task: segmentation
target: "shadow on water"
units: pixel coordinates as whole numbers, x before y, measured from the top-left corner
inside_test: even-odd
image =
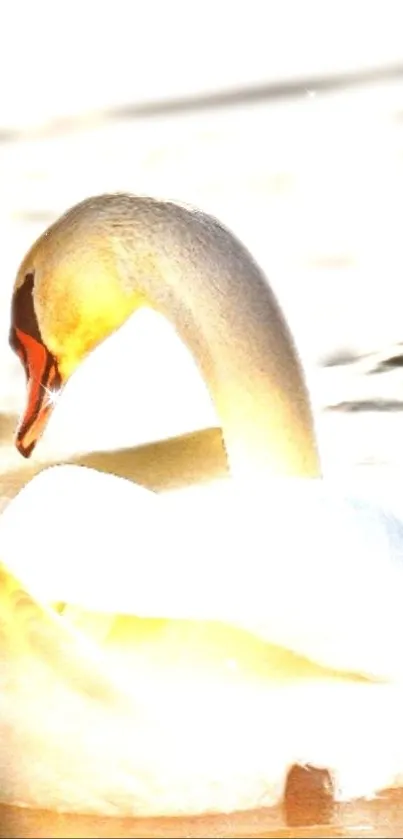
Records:
[[[39,137],[44,139],[86,129],[94,124],[125,120],[140,119],[178,115],[207,110],[228,108],[271,101],[301,97],[312,91],[316,93],[325,93],[377,83],[392,82],[403,78],[403,63],[395,63],[391,65],[331,74],[325,77],[316,76],[238,87],[234,89],[211,91],[194,95],[136,103],[130,103],[109,108],[88,111],[84,114],[74,114],[47,121],[45,124],[20,130],[4,129],[0,130],[0,143],[7,144]]]
[[[109,839],[114,836],[123,839],[153,838],[164,839],[202,839],[200,837],[230,839],[296,839],[321,839],[325,837],[358,837],[397,839],[402,836],[403,818],[403,793],[392,789],[371,801],[359,800],[346,804],[327,804],[326,813],[330,818],[315,824],[310,820],[312,801],[308,800],[305,809],[294,809],[291,819],[287,817],[287,809],[282,806],[250,812],[214,816],[210,815],[187,818],[160,818],[126,819],[107,817],[79,816],[59,814],[0,806],[0,839],[33,839],[38,836],[54,839],[67,839],[73,837],[84,839]]]

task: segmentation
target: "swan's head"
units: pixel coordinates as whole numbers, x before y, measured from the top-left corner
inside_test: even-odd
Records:
[[[118,235],[97,210],[97,203],[84,202],[72,209],[47,230],[33,245],[20,266],[13,290],[10,337],[10,344],[21,360],[27,377],[27,403],[17,431],[16,444],[20,453],[27,457],[31,454],[44,429],[58,393],[85,356],[126,320],[131,313],[143,303],[140,292],[127,284],[120,269]]]

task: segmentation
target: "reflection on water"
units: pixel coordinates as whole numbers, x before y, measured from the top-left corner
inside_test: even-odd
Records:
[[[286,825],[282,807],[271,811],[256,811],[252,813],[241,813],[220,817],[208,817],[180,819],[153,819],[129,820],[58,815],[41,812],[35,813],[15,808],[0,807],[0,839],[36,839],[40,836],[49,839],[109,839],[116,836],[120,839],[198,839],[272,839],[321,839],[327,837],[334,839],[382,839],[397,839],[402,836],[403,822],[403,794],[392,791],[375,801],[335,806],[331,820],[315,826],[302,813],[296,814],[293,822]]]

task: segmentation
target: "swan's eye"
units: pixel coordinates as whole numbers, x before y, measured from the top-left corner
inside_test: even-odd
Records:
[[[10,343],[13,349],[16,350],[15,343],[15,330],[17,329],[37,340],[41,342],[41,337],[34,306],[34,272],[30,272],[26,274],[24,281],[20,287],[15,290],[12,302],[11,320]]]
[[[25,275],[24,281],[14,294],[12,302],[11,325],[9,336],[9,343],[11,348],[18,356],[24,368],[27,379],[29,374],[26,350],[21,341],[18,332],[23,332],[40,341],[39,329],[35,313],[33,297],[34,285],[34,272],[30,272]]]

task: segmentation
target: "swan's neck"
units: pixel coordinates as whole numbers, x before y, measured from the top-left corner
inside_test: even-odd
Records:
[[[247,251],[228,231],[212,218],[176,205],[151,203],[147,207],[141,206],[122,236],[119,246],[120,266],[129,286],[140,288],[151,305],[161,312],[173,323],[181,337],[191,350],[205,379],[222,425],[229,460],[234,474],[254,472],[261,469],[279,474],[318,475],[319,467],[311,409],[303,374],[291,336],[275,298],[264,276]]]

